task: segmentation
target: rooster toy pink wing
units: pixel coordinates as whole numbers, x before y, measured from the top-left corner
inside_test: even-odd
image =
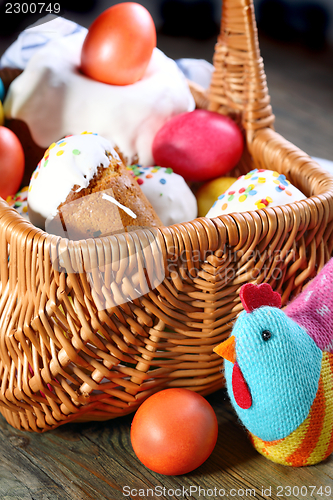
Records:
[[[331,354],[333,343],[333,290],[330,285],[333,281],[333,258],[305,290],[283,312],[281,308],[281,297],[267,284],[258,285],[246,284],[241,287],[240,296],[245,310],[239,316],[235,323],[230,337],[213,350],[225,359],[225,374],[228,393],[231,401],[240,419],[249,432],[254,447],[263,455],[275,462],[292,466],[304,466],[318,463],[328,457],[333,450],[333,354]]]

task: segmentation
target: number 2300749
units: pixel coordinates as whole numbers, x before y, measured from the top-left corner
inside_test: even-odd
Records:
[[[5,5],[5,14],[28,14],[43,13],[43,12],[51,14],[51,13],[58,14],[60,13],[60,3],[47,3],[39,2],[37,3],[33,2],[17,3],[13,3],[7,2]]]
[[[331,496],[332,490],[330,486],[298,486],[290,487],[292,486],[277,486],[277,490],[276,492],[278,497],[302,497],[309,498],[316,495],[316,498],[322,497],[326,497]]]

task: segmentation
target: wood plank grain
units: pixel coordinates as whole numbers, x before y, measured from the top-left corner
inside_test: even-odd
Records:
[[[137,459],[130,445],[130,427],[132,416],[101,423],[70,424],[41,435],[27,433],[13,429],[1,417],[0,424],[0,500],[68,500],[115,500],[127,498],[159,498],[163,499],[190,498],[195,500],[204,498],[203,493],[212,498],[222,498],[223,489],[228,497],[240,498],[245,497],[278,499],[283,498],[308,499],[333,498],[315,493],[305,497],[301,494],[279,496],[278,487],[304,488],[315,487],[317,492],[321,486],[333,488],[333,458],[329,458],[326,462],[313,467],[294,469],[275,464],[258,454],[252,447],[245,432],[237,422],[235,415],[226,398],[225,391],[221,390],[208,398],[218,416],[219,432],[217,444],[210,458],[198,469],[184,476],[163,476],[148,470]],[[267,494],[270,487],[272,492],[269,497],[264,496],[263,489]],[[132,492],[129,496],[124,494]]]

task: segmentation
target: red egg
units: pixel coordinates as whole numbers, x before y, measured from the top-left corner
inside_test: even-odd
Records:
[[[0,126],[0,196],[5,199],[9,196],[16,194],[21,184],[24,172],[25,162],[24,154],[22,146],[16,135],[8,128]]]
[[[141,462],[150,469],[163,475],[178,475],[187,473],[197,468],[209,457],[215,446],[218,433],[218,425],[215,413],[208,401],[197,393],[186,389],[174,388],[161,391],[148,398],[138,409],[133,420],[131,430],[131,440],[134,451]]]
[[[111,7],[104,11],[93,23],[89,29],[82,48],[81,59],[81,70],[88,76],[95,80],[109,84],[118,85],[128,85],[140,80],[144,74],[152,55],[153,50],[156,45],[156,31],[153,19],[147,9],[141,5],[133,2],[125,2]]]
[[[166,122],[156,135],[153,144],[153,153],[155,164],[164,167],[169,167],[189,181],[204,181],[224,175],[232,169],[240,160],[244,146],[244,139],[238,126],[228,117],[214,112],[203,110],[195,110],[195,111],[178,115]]]

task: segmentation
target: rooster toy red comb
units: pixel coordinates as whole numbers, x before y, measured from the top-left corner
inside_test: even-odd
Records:
[[[263,306],[267,306],[281,308],[281,297],[279,293],[273,291],[270,285],[266,283],[258,285],[248,283],[242,286],[240,292],[240,297],[244,308],[247,313],[249,313],[258,308]]]

